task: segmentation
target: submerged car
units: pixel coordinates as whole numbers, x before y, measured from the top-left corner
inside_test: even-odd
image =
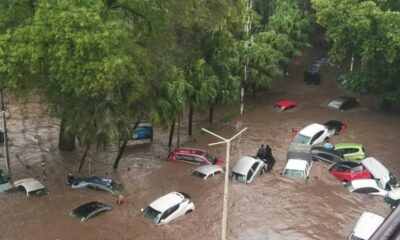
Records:
[[[254,177],[259,174],[262,174],[265,170],[266,164],[260,159],[256,157],[246,156],[242,156],[236,163],[232,170],[231,175],[231,177],[235,180],[241,181],[245,183],[249,183],[253,181]]]
[[[372,177],[371,173],[361,164],[353,162],[347,161],[339,163],[338,163],[332,166],[329,170],[330,174],[331,174],[343,182],[349,182],[358,179],[371,179]]]
[[[330,102],[328,104],[329,107],[337,109],[341,111],[350,109],[355,107],[359,105],[358,99],[357,99],[353,97],[346,96],[342,96],[335,99],[334,99]]]
[[[332,149],[328,149],[324,147],[316,146],[314,147],[312,147],[310,152],[312,157],[313,161],[322,161],[330,164],[344,162],[345,160],[343,154],[340,153]]]
[[[388,193],[387,192],[379,181],[374,179],[358,179],[345,183],[344,185],[346,189],[350,192],[363,193],[374,195],[384,196]]]
[[[194,164],[212,165],[216,165],[223,166],[223,161],[217,158],[210,154],[206,151],[198,149],[190,148],[178,148],[174,150],[168,155],[168,156],[166,160],[169,161],[176,161]]]
[[[296,107],[298,104],[297,102],[290,100],[283,100],[276,102],[275,106],[279,108],[282,111],[288,110]]]
[[[33,195],[38,196],[46,195],[49,193],[48,192],[45,186],[39,181],[33,178],[24,178],[26,179],[21,179],[14,182],[14,186],[19,189],[24,189],[26,192],[26,194],[28,197]]]
[[[311,146],[302,144],[290,143],[287,154],[287,162],[284,170],[282,175],[290,178],[301,179],[308,179],[312,165],[312,157],[310,153]]]
[[[329,141],[330,138],[333,133],[333,132],[328,130],[324,125],[316,123],[313,123],[304,128],[300,131],[297,134],[293,139],[292,141],[295,143],[312,145],[324,142],[325,141]]]
[[[103,212],[109,211],[113,208],[103,203],[95,201],[92,202],[89,202],[78,207],[70,212],[70,216],[80,219],[81,222],[87,221],[89,219]]]
[[[371,174],[374,179],[379,180],[384,188],[384,189],[389,190],[395,189],[395,188],[399,187],[399,184],[398,184],[396,179],[383,164],[376,159],[372,157],[369,157],[361,161],[361,163]]]
[[[358,163],[362,160],[366,158],[366,153],[364,149],[362,144],[354,143],[339,143],[334,145],[334,150],[342,154],[346,160],[351,161],[358,162]]]
[[[357,222],[357,223],[349,238],[349,240],[368,240],[374,233],[382,223],[384,220],[384,218],[376,214],[368,212],[364,212],[361,216]]]
[[[206,166],[202,166],[194,170],[191,175],[194,176],[199,177],[205,180],[206,180],[215,176],[218,175],[222,174],[224,172],[222,167],[221,167],[217,165],[204,165]]]
[[[101,177],[97,176],[92,176],[85,178],[76,180],[75,182],[71,184],[71,188],[75,189],[82,188],[90,188],[103,190],[109,192],[113,194],[116,194],[122,190],[122,184],[118,182],[111,179]]]
[[[9,178],[0,168],[0,193],[2,193],[12,188],[12,186],[9,180]]]
[[[384,198],[385,202],[389,204],[393,208],[399,205],[400,201],[400,188],[396,188],[388,192],[386,196]]]
[[[153,128],[151,123],[145,122],[140,122],[136,128],[137,129],[134,129],[132,137],[133,140],[148,140],[153,141]]]
[[[194,203],[191,201],[191,197],[187,194],[182,192],[171,192],[159,198],[151,203],[146,207],[140,210],[142,211],[144,217],[150,220],[156,224],[164,224],[169,222],[181,216],[194,211],[195,209]]]
[[[323,124],[328,128],[328,130],[332,131],[334,135],[339,135],[337,134],[342,133],[347,129],[347,125],[344,123],[340,121],[336,120],[331,120]]]

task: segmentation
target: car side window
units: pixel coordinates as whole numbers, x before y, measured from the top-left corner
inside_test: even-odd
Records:
[[[194,157],[189,155],[177,155],[176,159],[178,160],[190,162],[194,162]]]
[[[352,172],[361,172],[363,170],[362,166],[357,166],[353,168],[352,167]]]
[[[195,158],[194,156],[194,162],[200,164],[204,163],[204,160],[201,158],[196,156]]]
[[[316,140],[322,135],[324,131],[321,131],[319,132],[313,136],[312,141],[311,139],[311,144]]]
[[[223,173],[220,171],[216,171],[215,173],[214,171],[214,176],[215,176]]]
[[[166,219],[168,217],[173,213],[179,208],[179,204],[178,204],[176,205],[175,205],[172,207],[166,210],[161,217],[160,220]]]
[[[358,149],[356,148],[347,148],[349,149],[345,149],[345,154],[350,154],[358,152]]]
[[[357,189],[353,192],[360,193],[372,193],[379,192],[377,189],[369,187],[365,187],[367,188],[363,188]]]

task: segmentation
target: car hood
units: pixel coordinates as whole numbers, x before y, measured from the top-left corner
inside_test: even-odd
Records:
[[[384,187],[390,180],[390,173],[388,169],[380,162],[376,159],[372,157],[369,157],[360,162],[372,175],[374,178],[379,180],[382,184]]]
[[[355,227],[353,232],[353,236],[355,236],[361,239],[369,239],[376,230],[382,223],[384,220],[384,218],[376,214],[375,214],[368,212],[364,212],[359,219]]]

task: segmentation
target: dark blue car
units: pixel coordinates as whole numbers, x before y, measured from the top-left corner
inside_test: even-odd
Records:
[[[133,140],[148,140],[152,141],[153,139],[153,128],[151,123],[141,122],[143,123],[139,123],[137,127],[134,131],[132,137]]]

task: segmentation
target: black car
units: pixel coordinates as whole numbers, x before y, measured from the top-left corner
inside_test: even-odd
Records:
[[[344,123],[340,121],[336,120],[331,120],[323,124],[329,129],[327,130],[333,131],[334,134],[337,135],[342,132],[343,132],[347,129],[347,125]]]
[[[82,188],[88,188],[104,190],[113,194],[116,194],[122,190],[122,184],[114,180],[97,176],[92,176],[85,178],[76,180],[76,181],[71,184],[71,188],[75,189]]]
[[[93,201],[82,205],[78,207],[70,212],[70,216],[78,218],[82,222],[87,220],[94,216],[95,216],[103,212],[108,211],[112,209],[113,208],[109,206],[100,202]]]
[[[312,157],[312,160],[315,161],[322,161],[330,164],[344,162],[345,160],[343,154],[340,153],[332,149],[328,149],[323,147],[312,147],[310,152]]]
[[[343,111],[343,110],[347,110],[351,108],[355,107],[359,105],[358,99],[353,97],[347,96],[342,96],[332,100],[328,105],[329,107],[337,109]]]

